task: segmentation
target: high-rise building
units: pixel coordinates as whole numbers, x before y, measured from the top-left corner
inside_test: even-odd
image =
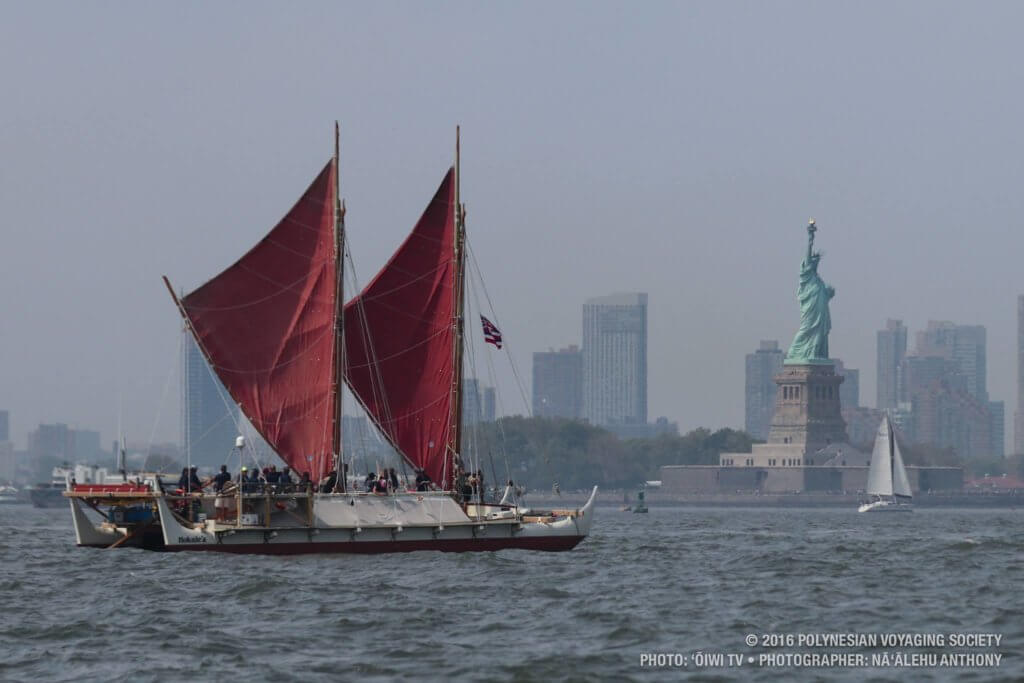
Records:
[[[889,410],[896,409],[900,403],[909,400],[904,389],[900,371],[907,348],[907,329],[900,320],[889,319],[886,323],[886,329],[877,332],[877,400],[876,407],[881,410]]]
[[[482,413],[480,384],[478,379],[474,378],[463,378],[462,406],[462,423],[467,426],[477,424],[481,422]]]
[[[988,405],[991,422],[991,441],[992,439],[991,454],[994,457],[1005,457],[1005,405],[1003,401],[992,401]]]
[[[227,462],[235,443],[235,439],[239,432],[237,425],[239,414],[238,408],[220,381],[213,373],[193,337],[186,333],[186,342],[184,346],[182,380],[182,440],[187,460],[196,466],[207,467],[216,467]]]
[[[1014,435],[1013,450],[1014,454],[1024,454],[1024,295],[1019,295],[1017,302],[1018,331],[1017,340],[1017,404],[1014,419]]]
[[[56,458],[61,461],[71,462],[74,458],[74,447],[72,431],[66,424],[58,423],[54,424],[40,424],[36,429],[28,434],[28,446],[30,457],[34,460],[44,457]]]
[[[557,351],[537,352],[533,353],[532,386],[532,403],[533,415],[537,417],[561,417],[571,419],[579,419],[582,415],[582,354],[578,346],[572,345]]]
[[[99,432],[83,429],[74,429],[63,423],[39,424],[37,429],[29,433],[28,440],[30,457],[35,460],[44,457],[54,458],[63,462],[74,463],[88,463],[95,462],[106,454],[101,449]]]
[[[647,293],[628,293],[588,299],[583,306],[582,393],[583,417],[593,425],[647,424]]]
[[[777,386],[775,376],[781,371],[785,354],[779,347],[778,340],[762,340],[757,351],[746,355],[745,364],[745,430],[753,438],[763,440],[767,438],[774,410]]]
[[[494,422],[496,418],[496,392],[495,387],[488,386],[483,388],[483,414],[482,418],[484,422]]]
[[[9,435],[9,412],[6,410],[0,410],[0,442],[6,442],[10,440]]]
[[[844,378],[839,387],[840,401],[842,409],[847,409],[854,410],[860,407],[859,398],[859,369],[849,368],[845,367],[842,361],[838,359],[834,359],[835,372]]]
[[[987,402],[988,398],[986,379],[986,331],[983,325],[959,325],[946,321],[929,321],[926,330],[917,333],[917,342],[916,355],[940,357],[954,361],[966,380],[966,391],[978,401]]]

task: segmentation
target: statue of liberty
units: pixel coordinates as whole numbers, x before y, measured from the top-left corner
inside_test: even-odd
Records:
[[[807,227],[808,236],[807,253],[801,264],[798,297],[801,309],[801,319],[800,326],[788,351],[785,362],[789,364],[820,363],[829,359],[828,337],[831,327],[831,319],[829,309],[829,302],[835,294],[835,289],[824,282],[818,274],[818,267],[822,253],[813,251],[814,237],[817,227],[812,219]]]

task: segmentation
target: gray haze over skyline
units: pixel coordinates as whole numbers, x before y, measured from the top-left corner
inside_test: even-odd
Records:
[[[526,379],[533,351],[581,342],[581,304],[589,297],[624,291],[649,292],[649,411],[690,427],[743,427],[744,355],[768,338],[787,348],[800,319],[795,294],[808,217],[818,220],[822,278],[838,290],[832,305],[831,354],[861,372],[861,403],[875,404],[875,332],[890,318],[902,318],[913,335],[931,318],[987,326],[990,398],[1006,401],[1006,424],[1013,423],[1017,294],[1024,291],[1022,216],[1022,5],[1011,3],[352,3],[304,3],[6,3],[0,6],[0,72],[6,96],[0,115],[0,205],[3,209],[0,409],[10,409],[12,436],[21,447],[36,423],[61,421],[101,430],[105,444],[114,439],[120,395],[129,439],[178,440],[178,374],[165,397],[168,374],[177,366],[180,320],[159,277],[166,273],[177,288],[192,289],[237,259],[284,215],[332,153],[332,121],[342,125],[341,179],[350,241],[361,283],[368,281],[412,227],[453,158],[455,124],[463,129],[463,181],[470,236],[504,335]],[[512,381],[502,381],[506,411],[523,412]]]

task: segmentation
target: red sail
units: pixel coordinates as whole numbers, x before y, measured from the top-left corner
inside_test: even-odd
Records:
[[[451,465],[444,466],[452,428],[450,417],[454,372],[455,260],[454,169],[450,170],[410,235],[369,285],[345,307],[346,382],[383,433],[412,465],[423,468],[434,482],[441,483],[451,474]]]
[[[335,306],[337,291],[334,239],[335,165],[333,161],[326,166],[283,220],[239,261],[181,300],[180,306],[208,360],[244,414],[282,459],[297,472],[309,472],[315,482],[330,469],[335,395],[332,389]],[[226,454],[233,444],[224,444]]]

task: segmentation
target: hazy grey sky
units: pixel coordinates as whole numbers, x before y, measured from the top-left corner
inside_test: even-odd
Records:
[[[159,276],[190,290],[237,258],[282,216],[331,154],[333,119],[342,123],[342,188],[359,276],[365,284],[410,229],[452,160],[455,123],[463,125],[463,187],[471,238],[508,344],[528,381],[531,351],[580,342],[583,299],[618,291],[649,292],[649,413],[679,421],[680,429],[743,425],[743,356],[766,337],[788,345],[799,321],[795,293],[807,218],[818,220],[823,278],[839,290],[832,304],[832,354],[861,371],[862,403],[875,403],[875,333],[888,317],[903,318],[913,333],[932,318],[987,326],[991,397],[1006,400],[1008,425],[1015,407],[1015,296],[1023,290],[1021,215],[1024,5],[1017,3],[876,2],[476,3],[5,3],[0,4],[0,198],[3,262],[0,272],[0,408],[8,407],[17,444],[39,422],[62,421],[102,430],[105,444],[114,437],[120,392],[129,437],[159,439],[178,437],[177,375],[165,400],[167,376],[177,362],[179,320]],[[503,386],[506,404],[517,410],[514,386]]]

